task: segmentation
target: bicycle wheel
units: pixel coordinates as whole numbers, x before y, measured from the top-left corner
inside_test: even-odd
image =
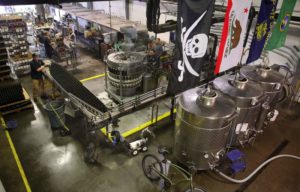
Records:
[[[151,154],[148,154],[143,157],[142,164],[143,171],[145,175],[148,179],[152,181],[156,181],[160,179],[160,175],[153,169],[155,169],[160,173],[162,174],[163,172],[163,168],[161,163],[159,159],[155,156]]]
[[[189,188],[183,191],[186,192],[205,192],[207,191],[198,187],[194,187],[193,190],[190,188]]]

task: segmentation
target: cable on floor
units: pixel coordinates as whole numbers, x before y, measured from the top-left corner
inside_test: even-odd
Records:
[[[215,168],[213,169],[224,178],[234,183],[243,183],[247,181],[253,177],[257,172],[269,163],[274,160],[281,158],[293,158],[299,160],[300,160],[300,156],[298,156],[287,154],[283,154],[272,157],[264,162],[251,173],[250,175],[243,179],[234,179],[228,176],[219,170]]]

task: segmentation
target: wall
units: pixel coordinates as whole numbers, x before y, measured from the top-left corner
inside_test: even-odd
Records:
[[[118,0],[114,1],[111,1],[111,12],[113,16],[116,16],[124,18],[126,17],[125,8],[125,1],[123,0]],[[94,1],[93,4],[93,9],[96,10],[104,10],[104,12],[108,14],[110,13],[109,8],[109,1]]]
[[[15,12],[33,12],[31,11],[35,12],[35,5],[19,5],[15,6],[0,6],[0,14],[9,13],[12,11]]]
[[[129,20],[136,21],[137,21],[145,25],[147,20],[146,17],[146,4],[145,2],[135,1],[131,1],[129,5]],[[113,0],[111,2],[111,15],[116,16],[124,18],[126,17],[125,6],[125,0],[117,0],[113,1]],[[109,8],[109,1],[94,1],[93,4],[93,9],[96,10],[104,10],[105,13],[108,14],[110,13]],[[164,23],[167,19],[172,19],[176,20],[176,17],[163,14],[161,14],[160,21],[160,23]],[[166,33],[158,34],[158,38],[159,37],[163,40],[168,42],[169,40],[169,34],[168,32]],[[295,16],[300,16],[300,1],[298,0],[296,6],[295,10],[293,14]],[[253,0],[253,5],[259,7],[260,5],[261,0]],[[283,1],[284,0],[279,0],[278,3],[278,7],[280,8]],[[81,6],[82,5],[87,8],[87,3],[85,2],[81,2]],[[223,0],[217,0],[219,3],[225,1]],[[154,33],[150,33],[150,35],[154,35]]]
[[[78,2],[78,4],[80,4],[82,6],[86,8],[88,8],[88,6],[87,2]]]
[[[130,20],[134,21],[138,21],[143,24],[146,25],[147,20],[146,15],[146,3],[144,2],[135,1],[129,5],[129,16]],[[177,18],[176,17],[164,14],[161,14],[160,17],[159,23],[165,23],[166,20],[177,20]],[[167,33],[161,33],[156,36],[160,38],[164,41],[169,42],[169,32],[165,32]],[[155,34],[150,32],[149,34],[152,36],[156,35]]]
[[[295,16],[300,16],[300,1],[298,0],[297,0],[296,7],[295,5],[295,10],[293,14]],[[261,3],[261,0],[253,0],[253,4],[255,7],[259,7]],[[278,0],[277,11],[279,11],[282,4],[283,0]],[[215,1],[219,3],[219,4],[225,2],[223,1],[225,0],[217,0]],[[227,2],[226,0],[225,1],[226,2]]]
[[[146,2],[134,1],[129,3],[129,20],[133,21],[137,21],[145,25],[147,20],[146,17]],[[124,18],[126,17],[125,6],[125,0],[119,0],[115,1],[111,1],[111,11],[112,15]],[[105,13],[109,14],[109,1],[95,1],[94,3],[93,1],[93,6],[94,10],[104,10]],[[171,19],[175,19],[176,21],[176,17],[163,14],[161,14],[160,21],[160,23],[164,23],[167,20]],[[158,34],[158,37],[162,39],[164,41],[169,42],[169,32],[166,33]],[[155,34],[150,32],[150,36]]]

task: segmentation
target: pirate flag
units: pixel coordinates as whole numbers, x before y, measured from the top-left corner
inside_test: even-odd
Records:
[[[212,13],[213,14],[214,0],[178,0],[178,19],[176,41],[177,52],[176,53],[177,58],[172,67],[172,71],[170,76],[168,88],[168,94],[174,95],[178,93],[194,87],[197,85],[200,80],[201,65],[205,62],[205,58],[207,50],[208,42],[208,37],[210,29]]]
[[[270,31],[270,27],[274,20],[274,17],[278,0],[262,0],[258,17],[257,22],[254,33],[252,42],[251,43],[249,54],[248,58],[246,62],[247,64],[252,62],[258,59],[260,56],[262,52],[265,45],[266,40],[269,35]]]
[[[243,51],[243,44],[245,36],[247,29],[247,24],[249,12],[252,0],[228,0],[228,4],[226,12],[222,35],[216,64],[215,73],[216,74],[234,67],[240,62]]]
[[[270,39],[269,40],[265,49],[268,50],[270,50],[284,46],[286,38],[290,20],[297,0],[284,0],[278,17],[277,22],[274,28]]]

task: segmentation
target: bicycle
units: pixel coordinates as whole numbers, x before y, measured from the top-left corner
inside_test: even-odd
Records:
[[[165,158],[165,156],[168,152],[167,151],[160,152],[160,154],[162,154],[164,158],[163,160],[158,160],[160,159],[156,156],[152,154],[148,154],[143,157],[142,164],[143,171],[146,177],[151,181],[158,181],[162,179],[164,183],[163,190],[163,191],[178,192],[180,191],[185,192],[206,192],[205,190],[198,187],[194,186],[193,181],[193,173],[191,173],[187,171],[181,167],[177,165],[172,163]],[[169,178],[168,174],[168,169],[167,171],[165,170],[170,168],[174,169],[177,173],[183,177],[184,178],[177,181],[175,181],[171,178],[172,174]],[[196,170],[192,168],[192,166],[191,165],[191,170]]]

